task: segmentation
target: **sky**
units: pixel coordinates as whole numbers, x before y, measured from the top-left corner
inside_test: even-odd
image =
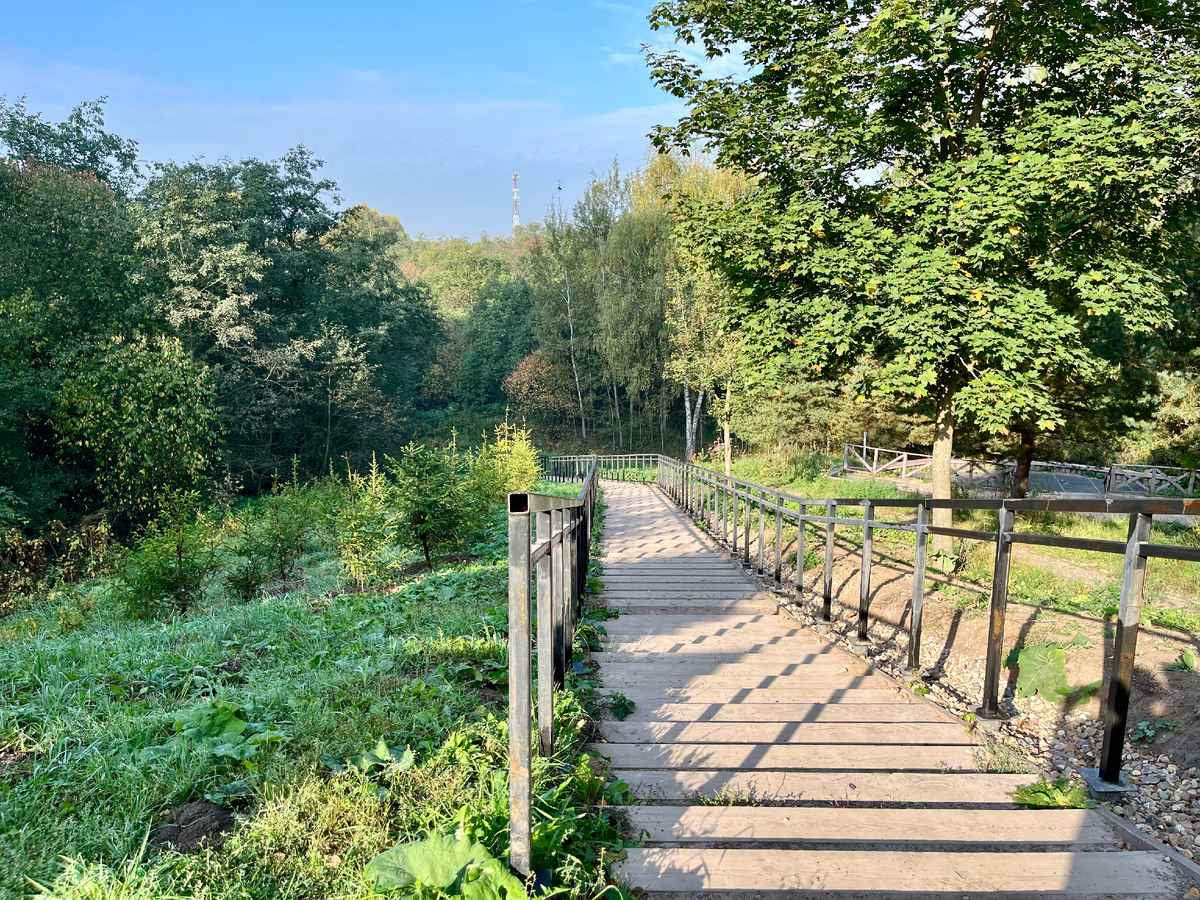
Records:
[[[684,108],[651,82],[640,45],[662,43],[645,21],[653,2],[585,0],[306,2],[69,2],[0,0],[0,96],[27,98],[28,108],[59,122],[81,101],[107,96],[106,127],[136,141],[143,160],[274,158],[302,143],[327,163],[323,173],[338,182],[345,204],[361,202],[400,218],[410,234],[474,236],[507,233],[511,224],[512,172],[519,172],[522,222],[538,221],[559,195],[568,206],[578,198],[592,171],[606,170],[617,156],[623,170],[639,166],[650,146],[646,136],[655,124],[676,122]]]

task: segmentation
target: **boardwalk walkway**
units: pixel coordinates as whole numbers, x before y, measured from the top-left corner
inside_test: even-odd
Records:
[[[796,624],[655,487],[608,482],[604,556],[605,602],[623,614],[606,624],[609,637],[597,659],[604,688],[635,700],[636,710],[623,722],[605,722],[597,748],[642,803],[625,809],[632,830],[648,834],[644,848],[630,850],[616,874],[652,894],[750,896],[786,890],[788,897],[1181,897],[1170,863],[1150,851],[1119,852],[1121,837],[1103,817],[1091,810],[1022,811],[1011,804],[1010,792],[1033,777],[978,772],[976,745],[961,721]]]

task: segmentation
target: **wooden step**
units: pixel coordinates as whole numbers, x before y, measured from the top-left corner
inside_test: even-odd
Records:
[[[876,723],[836,723],[775,721],[758,723],[654,722],[607,721],[600,724],[600,732],[605,742],[632,744],[697,743],[708,744],[857,744],[952,745],[957,744],[977,746],[961,724],[896,722]]]
[[[815,643],[806,645],[802,642],[788,641],[785,645],[763,643],[748,645],[745,649],[722,651],[705,650],[702,645],[678,644],[667,650],[610,649],[590,653],[589,660],[599,664],[623,663],[636,664],[653,664],[667,666],[683,663],[726,664],[795,664],[807,666],[820,665],[845,667],[853,664],[865,669],[869,664],[846,659],[842,654],[825,652]]]
[[[701,599],[675,600],[663,598],[617,598],[602,595],[599,599],[605,607],[633,613],[652,614],[658,616],[681,614],[712,613],[716,614],[734,612],[748,614],[761,614],[774,615],[778,610],[778,600],[768,597],[749,597],[729,599],[711,598]]]
[[[1084,845],[1116,849],[1121,839],[1112,825],[1092,810],[908,809],[814,808],[735,806],[634,806],[617,809],[629,823],[629,834],[645,833],[645,840],[653,844],[733,844],[755,842],[774,843],[877,844],[873,849],[918,849],[915,845],[977,844],[976,850],[993,846],[998,850],[1017,845],[1044,846]]]
[[[753,660],[738,662],[667,660],[652,664],[637,662],[613,662],[600,664],[599,671],[603,679],[640,679],[658,683],[703,678],[730,680],[757,687],[763,679],[772,679],[778,683],[790,678],[800,683],[807,680],[837,680],[860,679],[878,681],[894,685],[895,681],[863,664],[834,657],[818,663],[805,664],[790,660]]]
[[[832,771],[952,772],[974,771],[974,747],[967,745],[861,745],[845,746],[837,744],[695,744],[677,743],[652,745],[613,743],[591,744],[591,751],[609,759],[616,769],[672,769]]]
[[[649,802],[672,802],[693,800],[698,797],[727,801],[734,800],[789,803],[867,803],[919,804],[937,807],[962,804],[1000,806],[1012,806],[1012,791],[1035,780],[1031,774],[954,773],[946,774],[907,773],[875,773],[845,770],[824,772],[701,770],[638,770],[615,767],[612,772],[616,778],[627,783],[637,798]]]
[[[784,628],[797,634],[805,630],[795,620],[767,614],[698,614],[691,616],[679,616],[666,624],[657,616],[626,614],[604,623],[611,631],[642,635],[696,629],[698,633],[719,634],[751,630],[757,625],[765,629],[767,625],[772,629]]]
[[[902,695],[889,703],[861,703],[845,702],[825,704],[817,703],[704,703],[671,702],[658,697],[639,700],[633,711],[625,718],[624,723],[651,722],[734,722],[755,723],[770,722],[838,723],[849,722],[876,723],[931,722],[964,727],[960,720],[928,703]]]
[[[857,689],[834,685],[824,686],[819,685],[775,687],[763,689],[748,688],[736,685],[704,685],[693,687],[674,687],[662,688],[635,686],[620,688],[605,683],[604,690],[620,690],[637,703],[649,701],[721,704],[799,703],[806,704],[826,704],[839,703],[870,704],[885,703],[904,698],[903,688],[881,689]]]
[[[876,898],[986,895],[1000,897],[1019,894],[1021,898],[1064,897],[1084,898],[1113,897],[1145,898],[1177,896],[1177,880],[1169,862],[1160,854],[1143,851],[1121,852],[1057,852],[1018,854],[990,852],[825,851],[798,852],[768,849],[679,849],[637,848],[628,850],[626,859],[614,866],[614,874],[636,888],[652,889],[655,893],[736,891],[790,891],[788,897],[823,896],[832,891],[854,892],[851,896]]]

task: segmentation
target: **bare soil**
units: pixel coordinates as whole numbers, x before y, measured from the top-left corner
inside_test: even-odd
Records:
[[[168,846],[181,853],[204,847],[216,847],[223,843],[225,834],[232,829],[235,823],[233,814],[229,810],[205,800],[191,801],[169,812],[161,823],[152,832],[151,839],[153,843]]]

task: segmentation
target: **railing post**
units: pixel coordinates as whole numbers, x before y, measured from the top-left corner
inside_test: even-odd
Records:
[[[742,565],[748,569],[750,566],[750,553],[751,503],[751,490],[748,485],[745,489],[743,544]]]
[[[570,509],[567,519],[568,526],[573,526],[568,536],[567,563],[569,570],[567,606],[572,624],[569,630],[564,623],[562,668],[565,682],[565,673],[570,670],[574,646],[573,625],[574,617],[579,606],[581,581],[579,575],[580,556],[579,551],[579,538],[585,512],[580,508]]]
[[[982,705],[976,712],[981,717],[994,719],[1003,717],[999,708],[999,686],[1003,656],[1004,630],[1011,558],[1011,535],[1014,524],[1014,512],[1002,504],[999,513],[994,569],[989,607],[989,628],[983,690]]]
[[[531,872],[532,686],[531,682],[532,616],[530,597],[530,522],[528,494],[509,494],[509,627],[508,650],[509,674],[509,734],[510,866],[527,877]]]
[[[551,556],[547,553],[536,563],[537,655],[537,689],[539,745],[541,753],[546,757],[553,753],[552,717],[553,709],[553,691],[557,675],[555,662],[558,656],[556,642],[557,608],[554,593],[554,581],[558,574]],[[536,540],[540,541],[550,539],[553,533],[552,514],[548,511],[535,513]]]
[[[758,541],[757,564],[757,574],[761,576],[764,572],[765,540],[765,491],[760,488],[758,500]]]
[[[804,520],[806,513],[806,504],[800,503],[798,509],[797,532],[797,548],[795,569],[796,601],[801,602],[803,598],[803,583],[805,571],[805,530],[806,524]]]
[[[559,538],[551,548],[552,564],[552,575],[553,619],[555,624],[554,683],[556,687],[565,686],[565,675],[571,660],[571,636],[572,618],[568,604],[569,592],[567,588],[572,574],[569,568],[568,549],[565,533],[565,528],[568,518],[563,509],[551,511],[551,522],[552,534],[558,534]]]
[[[857,640],[862,643],[869,640],[869,624],[868,620],[870,595],[871,572],[873,552],[873,528],[872,524],[873,503],[867,499],[864,503],[864,519],[862,555],[860,569],[860,591],[857,626]]]
[[[722,537],[722,542],[728,545],[729,539],[729,486],[727,480],[721,478],[720,487],[721,517]]]
[[[836,500],[827,502],[826,515],[826,539],[823,578],[823,602],[822,619],[827,622],[832,620],[832,602],[833,562],[835,527],[834,518],[836,518],[837,507]]]
[[[923,600],[925,589],[926,559],[927,555],[929,510],[922,500],[917,506],[917,522],[910,624],[910,636],[908,650],[908,669],[912,672],[919,672],[921,667],[921,639],[923,619]]]
[[[782,548],[782,526],[783,522],[782,503],[781,495],[776,494],[775,519],[775,532],[774,565],[773,570],[775,586],[781,586],[782,566],[781,554]]]
[[[733,527],[733,539],[730,543],[730,557],[737,557],[738,551],[738,485],[730,484],[730,491],[733,495],[733,511],[730,517]]]
[[[1136,651],[1147,559],[1142,552],[1142,545],[1149,541],[1152,519],[1151,514],[1139,513],[1132,516],[1126,550],[1121,593],[1105,708],[1103,742],[1100,756],[1099,775],[1101,780],[1110,784],[1119,783]]]

